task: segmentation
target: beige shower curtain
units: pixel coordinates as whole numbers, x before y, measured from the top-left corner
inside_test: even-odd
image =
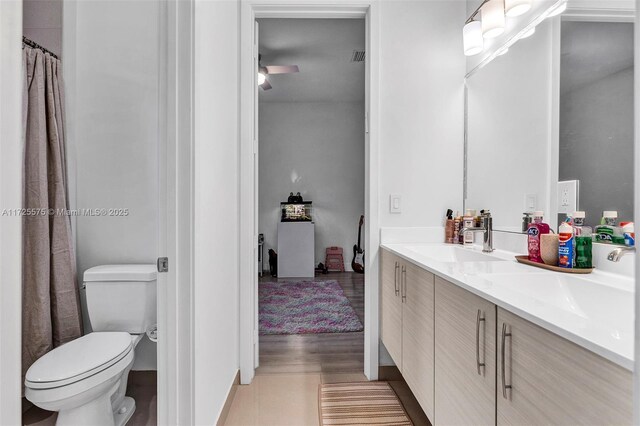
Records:
[[[59,210],[68,210],[68,198],[65,143],[65,109],[61,61],[37,49],[23,47],[23,67],[25,74],[23,93],[23,130],[25,151],[24,176],[23,261],[22,370],[24,375],[33,362],[53,348],[81,336],[82,332],[81,312],[70,221],[70,217]]]

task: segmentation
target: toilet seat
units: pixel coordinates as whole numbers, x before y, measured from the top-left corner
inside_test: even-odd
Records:
[[[50,389],[65,386],[80,381],[103,371],[117,363],[129,354],[133,349],[132,338],[130,334],[125,332],[93,332],[54,349],[36,361],[29,369],[25,378],[25,387],[32,389]]]

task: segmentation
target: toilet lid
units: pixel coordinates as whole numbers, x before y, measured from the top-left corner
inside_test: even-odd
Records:
[[[94,332],[81,337],[52,350],[37,360],[29,369],[25,378],[25,386],[32,388],[49,388],[61,386],[76,382],[101,371],[116,363],[132,350],[132,343],[131,334],[124,332]]]

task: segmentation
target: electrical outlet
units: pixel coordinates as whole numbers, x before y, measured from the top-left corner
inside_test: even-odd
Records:
[[[401,195],[397,194],[391,194],[390,197],[390,213],[398,214],[401,213],[401,199],[402,199]]]
[[[572,180],[570,181],[564,181],[558,182],[558,213],[571,214],[578,210],[579,188],[579,180]]]

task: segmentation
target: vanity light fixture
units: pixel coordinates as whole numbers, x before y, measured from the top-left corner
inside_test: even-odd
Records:
[[[552,10],[551,10],[547,16],[548,17],[554,17],[559,15],[563,13],[567,8],[568,2],[566,1],[562,3],[561,3]]]
[[[257,77],[258,85],[262,85],[265,82],[266,78],[265,74],[259,72]]]
[[[482,32],[482,25],[480,21],[471,20],[465,24],[463,31],[464,53],[467,56],[472,56],[481,53],[484,49],[484,40]]]
[[[520,39],[524,39],[530,37],[535,34],[536,30],[536,26],[532,27],[521,35],[520,38]]]
[[[505,10],[504,5],[504,0],[488,0],[480,8],[482,27],[482,31],[484,38],[494,38],[499,36],[504,33],[506,24]]]
[[[505,12],[506,16],[511,17],[515,17],[520,16],[524,14],[530,10],[532,6],[532,0],[505,0]]]

